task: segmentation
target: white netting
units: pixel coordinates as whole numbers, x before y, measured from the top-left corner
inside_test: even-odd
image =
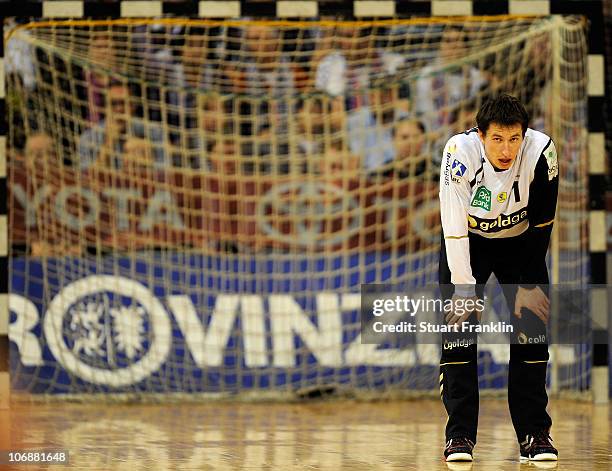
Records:
[[[586,283],[586,47],[582,23],[573,18],[509,18],[458,20],[418,20],[362,23],[216,22],[181,19],[50,22],[8,27],[7,70],[9,116],[12,349],[13,388],[33,392],[277,392],[338,385],[349,390],[437,390],[438,346],[378,349],[359,343],[359,284],[386,282],[415,287],[436,283],[440,231],[437,180],[442,147],[449,136],[475,126],[475,113],[484,99],[500,90],[514,94],[528,106],[534,127],[552,134],[559,150],[562,176],[553,268],[555,281]],[[587,387],[589,353],[571,348],[555,373],[556,385],[576,391]],[[499,386],[504,380],[504,347],[485,347],[482,376],[487,386]]]

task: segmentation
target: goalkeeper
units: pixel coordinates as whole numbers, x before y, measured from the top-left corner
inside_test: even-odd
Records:
[[[443,298],[464,301],[483,297],[484,286],[493,272],[501,285],[515,325],[510,351],[508,386],[508,400],[512,421],[519,443],[521,460],[557,460],[557,453],[548,434],[552,423],[546,411],[548,399],[545,387],[548,352],[546,333],[549,306],[548,293],[548,274],[545,259],[554,220],[558,189],[558,165],[555,147],[549,136],[527,127],[529,117],[523,105],[514,97],[503,94],[484,103],[476,117],[477,127],[452,137],[445,146],[440,175],[440,196],[443,237],[440,256],[439,279]],[[470,338],[457,342],[445,337],[440,365],[441,396],[449,417],[446,428],[446,445],[444,454],[447,461],[471,461],[473,448],[476,441],[479,405],[476,336],[472,333]],[[477,312],[457,313],[448,311],[445,319],[449,324],[479,321]]]

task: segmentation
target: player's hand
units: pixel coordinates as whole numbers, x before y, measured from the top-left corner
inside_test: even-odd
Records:
[[[521,288],[519,285],[515,301],[514,315],[520,319],[522,316],[521,309],[524,308],[531,310],[546,325],[548,320],[550,307],[550,302],[546,294],[543,292],[539,286],[532,289]]]
[[[445,316],[445,320],[448,326],[456,325],[460,325],[469,318],[472,313],[475,311],[479,322],[482,311],[481,306],[478,305],[478,297],[476,296],[468,297],[453,295],[452,299],[452,303],[444,303]]]

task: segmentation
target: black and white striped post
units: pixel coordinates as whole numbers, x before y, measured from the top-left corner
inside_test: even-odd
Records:
[[[599,404],[609,403],[609,339],[606,259],[607,255],[606,212],[605,200],[606,182],[604,119],[604,100],[605,95],[603,2],[584,2],[589,9],[588,16],[590,23],[588,42],[588,86],[589,176],[589,240],[591,288],[591,316],[593,323],[593,341],[591,383],[594,403]],[[565,9],[559,13],[585,13],[583,7],[572,12]]]
[[[8,253],[8,204],[7,181],[7,144],[8,124],[6,118],[6,91],[4,67],[4,36],[0,33],[0,409],[5,409],[9,407],[10,396],[9,373],[9,345],[8,330],[9,320],[8,297],[9,264]],[[0,25],[4,25],[4,17],[0,15]]]

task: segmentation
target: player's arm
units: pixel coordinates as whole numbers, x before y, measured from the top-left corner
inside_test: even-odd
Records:
[[[551,139],[544,149],[537,162],[534,173],[534,177],[530,185],[529,194],[528,210],[529,227],[527,231],[523,262],[521,273],[521,285],[529,289],[546,278],[546,265],[545,260],[555,217],[559,181],[557,156],[554,144]]]
[[[467,297],[475,296],[475,279],[472,274],[470,259],[468,231],[468,210],[471,193],[471,189],[468,177],[468,162],[464,152],[457,148],[452,138],[445,146],[440,175],[440,202],[442,226],[448,263],[451,274],[451,281],[455,286],[455,294]]]
[[[546,293],[537,285],[548,279],[547,269],[545,259],[549,244],[555,216],[558,190],[558,167],[556,151],[554,144],[550,140],[539,158],[534,173],[534,177],[530,185],[528,208],[529,227],[526,233],[521,265],[520,285],[516,296],[514,313],[517,317],[521,317],[523,308],[529,309],[545,323],[548,322],[550,303]]]

